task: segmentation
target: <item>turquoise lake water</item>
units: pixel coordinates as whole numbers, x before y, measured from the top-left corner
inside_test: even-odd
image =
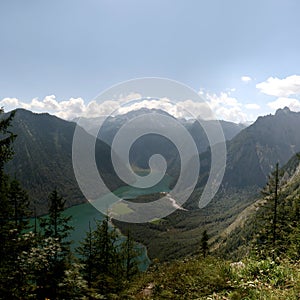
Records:
[[[89,222],[93,231],[96,226],[96,220],[103,220],[104,216],[102,213],[97,210],[94,206],[89,203],[85,203],[83,204],[77,205],[69,208],[65,210],[66,215],[72,216],[71,223],[75,230],[71,232],[70,238],[73,242],[72,244],[72,248],[76,248],[79,244],[85,237],[89,229]],[[122,187],[114,191],[114,194],[121,198],[132,199],[138,196],[151,194],[159,192],[168,192],[171,179],[172,178],[166,175],[161,181],[161,182],[153,187],[145,189],[140,189],[128,186]],[[145,246],[139,245],[142,249],[142,254],[140,258],[140,270],[146,270],[150,263]],[[102,197],[109,197],[109,195],[106,195]]]

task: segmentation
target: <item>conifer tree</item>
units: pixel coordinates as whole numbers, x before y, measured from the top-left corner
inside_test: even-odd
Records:
[[[264,196],[264,200],[257,214],[258,231],[256,241],[257,252],[263,256],[272,256],[273,258],[286,250],[284,248],[286,245],[285,241],[286,237],[285,229],[287,220],[283,196],[281,193],[281,186],[284,184],[282,179],[283,175],[281,170],[279,170],[279,165],[277,162],[274,172],[272,172],[265,187],[262,191],[262,195]]]
[[[92,287],[92,283],[95,279],[97,276],[98,272],[94,267],[94,263],[96,256],[97,250],[94,243],[93,238],[93,233],[92,231],[90,221],[89,224],[89,230],[86,234],[86,236],[84,240],[80,242],[80,246],[76,249],[76,251],[80,256],[79,260],[80,260],[81,264],[82,262],[84,267],[83,269],[84,277],[86,279],[88,287],[90,290]]]
[[[31,212],[29,208],[29,199],[28,195],[26,191],[22,189],[20,183],[15,179],[10,182],[10,184],[8,192],[8,197],[10,204],[13,208],[13,221],[15,226],[20,232],[28,227],[28,222],[29,224],[28,218],[31,214]]]
[[[30,247],[31,240],[27,239],[24,234],[24,230],[28,229],[29,205],[28,195],[21,187],[17,180],[11,180],[9,176],[5,173],[4,168],[5,164],[13,157],[12,143],[16,137],[9,129],[12,120],[16,112],[10,113],[9,117],[2,117],[3,111],[1,107],[0,112],[0,239],[1,243],[0,252],[0,293],[4,299],[25,299],[27,284],[18,257]]]
[[[120,237],[115,229],[109,226],[109,218],[105,217],[103,221],[96,221],[96,229],[93,231],[90,229],[81,245],[76,249],[79,255],[79,261],[84,266],[83,271],[84,276],[83,277],[87,282],[91,294],[107,295],[117,293],[122,288],[123,272],[123,266],[122,257],[120,252],[119,241]]]
[[[209,248],[208,242],[209,238],[207,233],[207,229],[206,231],[205,229],[202,235],[201,242],[201,251],[204,258],[207,256]]]
[[[38,286],[41,288],[38,292],[38,299],[50,298],[51,299],[56,299],[59,294],[59,285],[63,280],[64,275],[69,266],[71,257],[70,242],[68,239],[70,232],[73,228],[70,224],[71,216],[66,216],[64,213],[65,200],[60,196],[55,189],[49,196],[49,204],[50,204],[48,216],[40,218],[40,226],[41,230],[40,235],[40,240],[51,238],[58,243],[59,247],[54,252],[50,260],[47,270],[42,270],[38,276]]]
[[[0,253],[0,267],[3,267],[7,260],[6,258],[9,253],[8,246],[11,240],[10,236],[14,228],[14,225],[12,221],[13,213],[13,209],[10,202],[8,198],[9,182],[9,177],[4,171],[4,165],[12,158],[13,152],[12,148],[12,144],[16,136],[11,132],[9,131],[9,127],[14,116],[14,111],[6,118],[2,116],[4,112],[3,108],[0,108],[0,201],[0,238],[1,242]]]
[[[130,281],[139,271],[138,265],[139,263],[138,258],[141,254],[140,250],[136,248],[136,246],[135,242],[132,237],[129,230],[128,229],[125,240],[122,242],[121,247],[121,253],[124,266],[125,280]]]

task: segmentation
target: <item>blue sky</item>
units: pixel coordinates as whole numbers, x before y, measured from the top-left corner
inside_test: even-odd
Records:
[[[0,103],[8,110],[15,107],[23,107],[37,111],[47,111],[69,119],[76,116],[76,111],[85,110],[94,97],[102,91],[119,82],[139,77],[162,77],[177,80],[201,92],[212,106],[219,118],[240,122],[254,119],[259,115],[273,113],[279,107],[287,105],[293,110],[300,110],[300,20],[299,16],[300,2],[296,0],[263,0],[259,1],[221,0],[202,1],[198,0],[179,1],[175,0],[60,0],[11,0],[0,2]]]

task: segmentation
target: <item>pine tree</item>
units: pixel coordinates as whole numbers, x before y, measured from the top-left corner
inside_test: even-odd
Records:
[[[50,204],[48,216],[40,218],[40,229],[41,227],[40,237],[41,241],[51,238],[58,243],[59,247],[53,253],[47,270],[43,270],[38,276],[38,284],[40,288],[38,292],[38,299],[43,299],[47,297],[51,299],[56,299],[59,294],[59,285],[63,280],[64,275],[69,266],[71,257],[70,242],[68,239],[70,232],[73,228],[70,224],[71,216],[64,215],[65,200],[60,196],[55,189],[49,196],[49,202]]]
[[[101,295],[107,295],[117,293],[122,287],[123,273],[123,263],[119,243],[120,238],[115,228],[111,228],[109,225],[109,220],[107,216],[102,222],[98,221],[96,223],[96,229],[93,231],[90,229],[81,245],[76,250],[79,255],[79,261],[83,266],[83,278],[87,281],[90,292],[90,295],[96,294]]]
[[[129,230],[128,229],[125,240],[122,242],[121,247],[121,253],[124,266],[125,278],[129,282],[133,277],[139,273],[138,263],[139,264],[138,258],[141,254],[141,252],[136,246],[136,244],[131,235]]]
[[[14,225],[12,222],[13,213],[13,209],[10,202],[8,198],[9,182],[9,177],[4,171],[4,165],[12,158],[13,152],[12,148],[12,144],[16,136],[12,132],[8,131],[12,120],[14,116],[14,112],[11,113],[9,117],[5,118],[2,117],[3,113],[4,113],[3,108],[0,108],[0,238],[1,242],[0,253],[0,268],[3,268],[3,264],[7,262],[6,258],[9,253],[8,244],[10,243],[11,239],[10,235],[14,229]]]
[[[201,252],[204,258],[207,256],[209,249],[208,241],[209,239],[207,232],[207,230],[204,230],[203,235],[202,233],[201,244]]]
[[[29,208],[29,199],[28,195],[26,191],[22,189],[20,183],[15,179],[10,182],[10,184],[8,192],[8,198],[10,203],[13,208],[13,221],[15,226],[18,230],[20,232],[28,227],[29,222],[27,218],[31,216],[31,212]]]
[[[0,182],[1,184],[2,177],[4,174],[4,166],[13,156],[12,144],[16,137],[16,135],[12,133],[9,129],[10,126],[15,114],[15,111],[12,111],[9,116],[5,118],[1,117],[1,116],[4,112],[3,108],[0,108],[0,138],[1,136],[0,143]]]
[[[31,240],[27,239],[24,230],[28,229],[29,205],[28,195],[21,187],[17,180],[10,180],[9,176],[4,171],[4,166],[13,156],[12,144],[16,136],[9,129],[10,125],[15,113],[13,112],[6,118],[0,118],[0,238],[1,242],[0,253],[0,293],[4,299],[26,299],[27,282],[21,267],[19,258],[21,254],[30,248]],[[3,114],[3,109],[0,109],[0,115]]]
[[[73,263],[68,270],[65,271],[65,275],[63,280],[59,287],[61,288],[60,295],[61,299],[68,300],[77,300],[88,299],[87,296],[90,295],[90,299],[103,299],[103,297],[98,297],[102,295],[98,295],[90,293],[90,289],[88,287],[87,281],[84,279],[82,273],[83,265],[77,263]]]
[[[281,193],[281,186],[284,184],[282,179],[283,175],[277,162],[274,172],[269,176],[269,180],[262,192],[263,197],[264,195],[264,201],[261,205],[257,213],[257,223],[258,231],[256,239],[256,247],[257,253],[263,256],[272,256],[274,260],[274,257],[285,251],[284,247],[286,246],[285,240],[286,238],[285,231],[287,220],[284,202],[284,197]]]
[[[95,270],[94,266],[94,262],[96,257],[97,250],[94,243],[93,238],[93,233],[92,231],[90,221],[89,223],[89,230],[86,234],[86,235],[85,239],[81,242],[80,241],[80,245],[76,250],[76,251],[80,256],[79,260],[83,265],[84,263],[83,273],[88,285],[88,288],[91,289],[92,287],[92,283],[95,279],[97,277],[98,271],[99,270]]]

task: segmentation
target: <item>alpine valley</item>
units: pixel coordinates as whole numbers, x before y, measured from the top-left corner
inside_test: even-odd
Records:
[[[182,209],[163,219],[144,224],[130,224],[113,220],[114,224],[123,232],[130,229],[135,240],[147,246],[150,259],[158,258],[163,261],[198,253],[201,236],[204,229],[209,231],[212,247],[218,249],[221,243],[242,215],[250,209],[260,196],[259,192],[266,183],[269,175],[278,161],[282,167],[300,150],[300,136],[297,131],[300,126],[300,114],[286,108],[277,110],[276,114],[260,117],[250,126],[221,121],[227,144],[227,164],[224,178],[218,193],[210,204],[203,209],[198,209],[198,201],[207,179],[210,166],[210,150],[207,137],[198,122],[191,120],[179,120],[192,135],[198,148],[201,167],[197,187]],[[72,166],[72,141],[76,123],[63,120],[46,113],[38,114],[22,109],[18,109],[12,123],[13,131],[17,136],[14,146],[14,157],[7,165],[7,172],[15,177],[29,193],[30,201],[36,205],[38,214],[45,214],[48,207],[46,195],[55,188],[66,198],[68,207],[87,202],[77,185]],[[111,160],[110,146],[116,133],[126,121],[138,115],[156,113],[168,114],[158,110],[142,109],[106,119],[99,133],[97,130],[97,119],[84,119],[85,129],[81,129],[89,139],[90,134],[99,136],[95,152],[98,167],[107,184],[112,191],[125,185],[114,172]],[[149,157],[156,153],[161,153],[168,162],[168,176],[176,181],[178,169],[178,153],[175,146],[165,138],[155,135],[149,135],[138,140],[133,146],[130,153],[131,163],[135,170],[147,170]],[[149,194],[136,196],[144,201],[151,201],[159,197],[159,193],[167,191],[165,186],[162,191],[149,191]]]
[[[109,190],[129,203],[119,208],[123,214],[131,214],[131,203],[151,202],[168,194],[178,179],[181,159],[178,150],[170,140],[158,134],[147,134],[137,139],[130,148],[129,161],[133,171],[142,176],[149,173],[149,160],[153,154],[160,154],[165,158],[167,166],[165,175],[159,184],[148,188],[138,189],[126,184],[118,176],[114,169],[112,161],[112,143],[118,131],[132,118],[149,115],[150,119],[158,114],[175,118],[164,111],[144,108],[104,119],[86,119],[67,121],[45,113],[39,114],[18,108],[9,122],[10,113],[2,114],[0,122],[2,132],[1,151],[5,163],[1,178],[1,238],[5,243],[2,255],[8,258],[2,262],[2,274],[11,274],[11,264],[18,266],[13,276],[3,275],[1,289],[10,298],[17,279],[19,297],[24,298],[24,288],[31,287],[26,294],[28,299],[32,296],[63,299],[65,294],[96,299],[99,292],[109,299],[204,299],[209,295],[215,295],[213,299],[243,299],[244,295],[252,299],[268,299],[272,291],[292,298],[300,281],[299,269],[293,264],[300,258],[299,234],[300,206],[300,165],[298,152],[300,152],[300,114],[287,108],[277,110],[275,114],[260,117],[249,126],[220,121],[226,141],[227,159],[224,177],[217,194],[207,206],[200,209],[198,203],[208,179],[211,166],[211,148],[220,144],[209,145],[208,138],[197,120],[176,119],[191,135],[196,145],[201,166],[194,190],[188,200],[180,207],[175,199],[170,200],[176,211],[163,218],[156,218],[146,223],[128,223],[119,221],[110,214],[107,218],[88,202],[79,188],[73,169],[72,148],[75,129],[79,130],[83,145],[95,141],[95,159],[98,171]],[[68,273],[52,276],[57,264]],[[118,165],[126,170],[126,163],[116,154]],[[216,121],[200,120],[203,125],[214,126]],[[237,270],[229,261],[240,259]],[[33,280],[44,280],[46,273],[49,283],[38,283]],[[166,128],[175,135],[178,128]],[[29,227],[34,229],[29,233],[26,223],[30,217]],[[24,282],[19,280],[19,272],[25,276]],[[12,142],[13,156],[7,147]],[[25,208],[28,202],[26,192],[29,196],[29,211]],[[49,265],[54,268],[47,271],[44,267]],[[10,141],[11,132],[17,136]],[[97,276],[104,276],[100,282]],[[18,258],[14,257],[13,253],[18,253]],[[100,131],[98,122],[102,123]]]

